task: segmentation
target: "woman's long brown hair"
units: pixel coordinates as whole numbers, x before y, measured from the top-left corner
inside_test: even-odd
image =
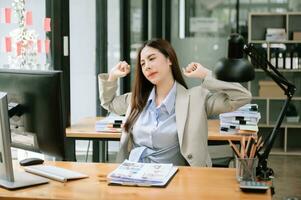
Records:
[[[131,111],[125,123],[124,128],[126,132],[129,132],[135,122],[145,106],[150,93],[154,85],[149,81],[145,77],[143,74],[141,64],[140,62],[142,49],[147,46],[156,49],[160,52],[167,58],[171,61],[172,65],[171,67],[173,78],[187,89],[187,86],[182,75],[181,70],[179,66],[177,57],[175,52],[173,48],[168,41],[161,39],[154,39],[152,40],[146,41],[138,51],[135,72],[134,85],[133,83],[131,102]]]

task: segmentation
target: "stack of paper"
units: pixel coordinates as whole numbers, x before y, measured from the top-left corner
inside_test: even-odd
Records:
[[[234,134],[238,133],[243,134],[256,134],[258,131],[258,125],[257,125],[261,117],[260,113],[258,111],[258,105],[256,104],[248,104],[244,106],[233,112],[223,113],[219,115],[220,119],[220,129],[221,133]]]
[[[124,116],[120,116],[112,113],[111,114],[103,119],[96,122],[95,127],[96,131],[103,132],[120,132],[122,131],[122,127],[125,120],[125,118]]]
[[[266,40],[269,41],[282,41],[286,40],[287,36],[286,37],[286,32],[284,28],[267,28],[266,33]]]
[[[107,176],[109,184],[131,185],[136,186],[165,186],[173,175],[175,174],[178,168],[173,166],[173,164],[146,163],[141,163],[133,162],[125,160],[121,165]]]

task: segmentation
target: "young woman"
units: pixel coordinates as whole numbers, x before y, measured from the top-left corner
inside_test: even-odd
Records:
[[[208,152],[207,145],[208,130],[207,129],[207,116],[220,113],[233,111],[244,104],[249,103],[251,96],[250,92],[239,84],[220,81],[211,76],[211,71],[207,69],[198,63],[191,63],[183,70],[183,74],[188,77],[198,78],[203,80],[202,85],[188,89],[184,80],[180,69],[175,51],[167,41],[160,39],[155,39],[146,42],[138,52],[137,63],[135,70],[135,78],[132,92],[120,96],[116,96],[117,84],[117,79],[125,76],[130,73],[130,66],[125,62],[120,62],[113,68],[109,74],[99,74],[99,88],[101,105],[109,111],[119,114],[126,114],[126,120],[120,141],[120,149],[117,156],[117,161],[121,162],[125,159],[139,162],[172,163],[176,165],[205,166],[211,166],[211,160]]]

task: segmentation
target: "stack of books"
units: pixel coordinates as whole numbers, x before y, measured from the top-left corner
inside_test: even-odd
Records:
[[[109,184],[125,185],[134,186],[157,186],[162,187],[166,186],[169,181],[177,171],[179,169],[171,164],[149,163],[143,163],[133,162],[126,160],[121,164],[119,165],[117,169],[108,174],[107,179]]]
[[[125,120],[125,118],[124,116],[120,116],[113,113],[111,113],[111,114],[103,119],[100,120],[96,122],[95,126],[95,130],[99,132],[121,132],[122,130],[123,124]]]
[[[256,104],[248,104],[244,106],[233,112],[223,113],[219,115],[220,121],[220,129],[221,133],[232,134],[257,134],[258,130],[258,123],[261,117],[260,113],[258,111],[258,105]]]
[[[267,28],[266,33],[266,40],[269,41],[282,41],[286,40],[287,36],[286,37],[286,32],[284,28]]]

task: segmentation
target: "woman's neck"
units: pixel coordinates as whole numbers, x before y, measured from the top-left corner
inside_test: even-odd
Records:
[[[165,98],[166,97],[173,86],[175,81],[174,79],[170,79],[161,84],[156,85],[156,104],[158,107]]]

